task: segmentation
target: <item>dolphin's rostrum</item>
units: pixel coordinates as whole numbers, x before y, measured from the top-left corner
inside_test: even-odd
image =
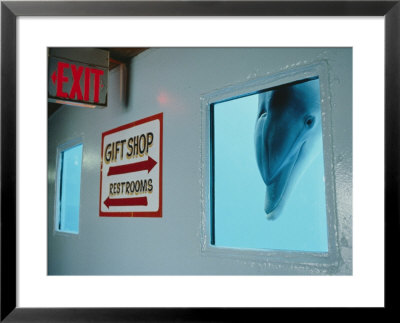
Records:
[[[321,128],[320,93],[319,80],[315,78],[277,87],[259,94],[259,105],[255,131],[255,147],[257,164],[263,180],[266,185],[266,193],[264,209],[268,219],[274,219],[278,217],[292,189],[307,167],[320,151],[320,146],[322,133]]]

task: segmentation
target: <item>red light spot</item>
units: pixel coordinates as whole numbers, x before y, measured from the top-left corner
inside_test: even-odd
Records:
[[[158,95],[157,100],[158,101],[160,105],[165,105],[169,103],[170,101],[170,99],[167,93],[163,92],[162,92]]]

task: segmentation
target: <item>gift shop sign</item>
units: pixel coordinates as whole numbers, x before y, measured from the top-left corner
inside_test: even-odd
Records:
[[[163,113],[152,116],[102,133],[101,164],[100,189],[100,216],[129,217],[162,217],[162,149]]]

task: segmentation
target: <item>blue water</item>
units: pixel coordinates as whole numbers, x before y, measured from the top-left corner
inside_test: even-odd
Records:
[[[57,226],[58,231],[73,233],[79,233],[79,218],[80,196],[81,170],[83,145],[81,144],[61,152],[61,161],[62,165],[61,167],[60,192],[61,196],[60,201],[60,211]]]
[[[216,246],[251,249],[264,249],[318,252],[328,252],[328,245],[325,194],[324,171],[322,138],[320,144],[321,152],[308,169],[293,191],[290,199],[286,200],[287,205],[280,216],[275,220],[267,220],[264,212],[265,186],[257,166],[255,156],[254,133],[258,107],[258,94],[225,102],[214,105],[214,192],[215,196],[214,205],[214,237]]]

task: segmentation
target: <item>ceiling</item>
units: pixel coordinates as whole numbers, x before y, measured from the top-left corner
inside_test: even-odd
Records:
[[[130,59],[135,56],[136,56],[147,49],[148,48],[103,48],[101,49],[108,50],[110,54],[110,63],[109,70],[111,70],[116,67],[122,63],[126,63],[125,64],[129,63]]]
[[[129,64],[131,58],[136,56],[144,51],[149,48],[116,48],[99,48],[101,49],[109,51],[110,55],[109,66],[109,70],[113,69],[121,64]],[[50,117],[54,112],[58,110],[61,105],[60,104],[48,102],[48,117]]]

